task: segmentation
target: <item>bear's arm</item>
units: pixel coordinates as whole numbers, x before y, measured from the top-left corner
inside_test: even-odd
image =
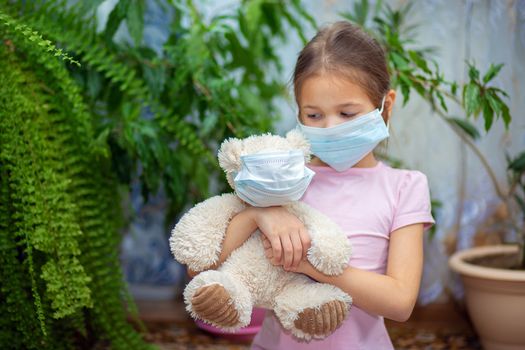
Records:
[[[223,194],[223,195],[212,197],[198,204],[188,211],[179,221],[173,230],[169,241],[171,250],[176,260],[183,264],[187,265],[189,269],[198,272],[208,269],[218,262],[221,253],[223,240],[230,221],[233,216],[244,209],[245,205],[233,194]]]

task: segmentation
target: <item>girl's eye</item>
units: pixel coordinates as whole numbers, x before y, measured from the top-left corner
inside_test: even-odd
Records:
[[[315,114],[307,114],[307,117],[313,119],[317,119],[321,117],[321,114],[317,113]]]
[[[341,112],[341,115],[344,117],[349,118],[353,117],[357,115],[356,113],[349,113]]]

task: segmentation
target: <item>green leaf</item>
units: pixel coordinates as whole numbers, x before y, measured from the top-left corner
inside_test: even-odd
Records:
[[[511,118],[508,106],[505,104],[503,105],[502,106],[502,118],[504,122],[506,129],[508,129],[508,127],[511,121]]]
[[[485,84],[489,82],[491,80],[497,75],[504,65],[505,64],[501,64],[493,65],[491,62],[491,64],[488,71],[486,73],[483,78],[483,83]]]
[[[87,88],[87,90],[89,94],[92,98],[96,98],[100,91],[102,87],[102,83],[100,75],[94,70],[89,70],[87,76],[86,82]]]
[[[491,107],[489,103],[485,100],[484,102],[483,100],[483,109],[482,107],[484,123],[485,127],[485,131],[489,131],[492,125],[494,117],[494,112]]]
[[[112,41],[112,40],[122,21],[125,19],[129,4],[130,4],[130,0],[119,0],[119,1],[112,11],[110,12],[106,26],[104,31],[104,35],[107,41]]]
[[[247,38],[250,39],[254,36],[256,32],[259,28],[260,21],[262,14],[261,8],[262,0],[252,0],[247,3],[246,7],[246,11],[245,15],[246,19],[248,34]]]
[[[144,77],[153,96],[157,98],[163,90],[164,86],[166,82],[166,76],[167,78],[166,70],[164,66],[160,64],[154,67],[148,66],[143,66],[144,73]]]
[[[295,28],[301,39],[304,44],[306,44],[308,40],[304,34],[303,31],[301,24],[295,18],[292,14],[287,11],[283,11],[282,14],[287,20],[292,27]]]
[[[305,7],[301,0],[292,0],[292,5],[300,15],[301,16],[310,24],[312,28],[317,28],[318,26],[316,21],[314,17],[309,14],[305,9]]]
[[[423,57],[422,58],[421,54],[413,50],[408,50],[408,53],[410,57],[415,64],[415,65],[421,69],[425,72],[429,74],[431,73],[430,69],[429,69],[427,64]]]
[[[144,26],[144,17],[145,5],[144,0],[131,0],[127,12],[126,23],[131,36],[133,39],[137,47],[141,45],[142,38]]]
[[[459,127],[468,135],[473,139],[478,139],[480,136],[480,134],[474,125],[467,120],[465,119],[456,118],[452,117],[450,117],[446,119],[455,125]]]
[[[446,103],[442,94],[438,91],[435,92],[437,93],[435,93],[438,98],[440,102],[441,107],[447,112],[448,112],[448,109]]]
[[[457,82],[453,82],[451,85],[451,93],[454,95],[456,95],[457,91],[457,86],[458,88]]]
[[[343,12],[339,14],[346,18],[364,28],[369,14],[369,1],[367,0],[355,1],[353,7],[353,12]]]
[[[484,97],[494,112],[497,114],[501,112],[503,103],[502,103],[501,99],[490,90],[487,90],[484,96]]]
[[[463,97],[463,105],[466,111],[467,117],[472,115],[476,116],[477,112],[480,108],[480,89],[478,85],[473,83],[470,83],[464,86]]]
[[[406,58],[395,52],[390,52],[389,56],[397,69],[403,71],[410,70],[410,68],[408,64],[408,60]]]
[[[409,79],[404,76],[404,74],[400,74],[399,77],[400,87],[402,92],[403,98],[403,105],[404,107],[409,100],[411,83]]]
[[[427,90],[425,88],[421,83],[417,82],[413,82],[413,87],[418,93],[422,98],[426,98],[427,94]]]
[[[508,164],[508,169],[516,172],[521,173],[525,171],[525,152],[522,152],[517,156],[513,159],[511,161],[509,165]]]
[[[210,132],[216,125],[219,119],[218,114],[212,112],[207,115],[203,122],[202,127],[200,131],[202,135],[208,135]]]
[[[506,97],[509,97],[508,93],[505,91],[501,89],[494,87],[490,87],[490,91],[491,90],[495,91],[501,94]]]
[[[484,96],[486,100],[496,115],[500,116],[501,115],[504,122],[506,128],[508,128],[509,123],[511,122],[511,118],[508,106],[505,104],[497,94],[496,90],[493,88],[488,88]]]
[[[85,13],[96,10],[101,3],[105,1],[106,0],[91,0],[89,1],[79,1],[72,5],[73,6],[78,6],[79,8],[79,12],[81,13]]]
[[[472,81],[478,81],[479,79],[480,74],[478,69],[476,68],[474,64],[472,64],[468,63],[468,67],[469,69],[468,71],[469,77],[471,80]]]

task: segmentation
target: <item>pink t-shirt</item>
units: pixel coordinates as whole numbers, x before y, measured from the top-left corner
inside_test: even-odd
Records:
[[[305,194],[301,200],[325,214],[341,227],[352,244],[353,252],[349,262],[351,266],[385,275],[387,261],[390,233],[401,227],[416,223],[424,223],[424,229],[429,228],[434,222],[431,212],[429,192],[426,176],[418,171],[395,169],[379,161],[376,166],[368,168],[351,168],[340,173],[329,167],[308,165],[316,174]],[[309,343],[300,342],[283,330],[273,312],[267,311],[262,328],[252,343],[252,349],[279,350],[319,349],[328,350],[357,349],[372,350],[394,349],[385,326],[383,317],[369,313],[353,305],[346,320],[333,334],[323,340],[313,340]]]

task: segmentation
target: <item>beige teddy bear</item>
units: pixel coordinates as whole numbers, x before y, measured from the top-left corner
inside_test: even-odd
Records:
[[[227,331],[234,331],[249,324],[253,306],[273,310],[284,328],[300,339],[324,338],[333,332],[344,320],[352,303],[351,297],[335,286],[316,282],[302,274],[285,271],[282,267],[272,265],[265,256],[260,231],[256,230],[245,243],[235,250],[217,270],[206,270],[218,261],[224,236],[230,219],[248,205],[235,194],[229,193],[210,198],[196,205],[183,216],[172,231],[170,246],[175,259],[198,273],[184,289],[184,298],[188,312],[194,317]],[[307,259],[317,269],[327,275],[339,275],[347,265],[351,252],[351,248],[347,238],[337,225],[324,215],[302,202],[294,201],[282,205],[290,212],[297,216],[303,223],[311,239],[311,246],[307,253]],[[229,139],[223,142],[219,151],[219,164],[226,173],[229,184],[235,189],[234,177],[243,169],[242,156],[248,155],[300,150],[304,156],[304,162],[310,162],[310,147],[301,133],[293,129],[284,137],[268,134],[252,136],[245,139]]]

